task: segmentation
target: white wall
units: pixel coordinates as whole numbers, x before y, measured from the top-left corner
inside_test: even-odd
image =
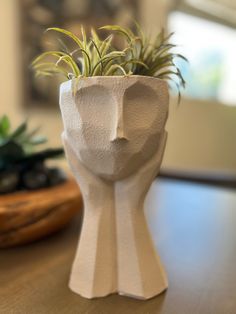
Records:
[[[19,34],[19,27],[20,23],[19,18],[18,1],[14,0],[0,0],[0,37],[1,41],[0,58],[0,71],[1,75],[0,86],[0,115],[6,111],[15,118],[20,112],[20,102],[22,97],[21,74],[20,72],[21,68],[21,52],[19,48],[20,41]]]
[[[168,141],[163,163],[163,168],[176,169],[207,171],[222,171],[226,173],[236,174],[236,107],[231,107],[211,102],[205,102],[183,99],[178,109],[175,102],[170,105],[170,113],[167,125],[167,129],[169,133]]]
[[[167,129],[169,134],[166,151],[164,157],[162,167],[167,169],[211,171],[219,170],[225,172],[236,173],[236,107],[231,107],[207,101],[204,102],[184,99],[182,99],[180,106],[176,108],[176,101],[172,101],[170,108],[170,113],[167,125]],[[167,15],[175,0],[146,0],[144,1],[140,0],[142,16],[141,23],[146,30],[150,29],[154,32],[160,30],[160,24],[165,27]]]
[[[0,116],[4,114],[8,114],[14,126],[21,122],[21,120],[30,117],[30,126],[33,127],[40,125],[42,126],[41,131],[42,134],[46,134],[50,140],[50,144],[53,146],[61,145],[60,134],[62,129],[62,125],[58,110],[36,109],[30,111],[24,109],[23,100],[22,67],[22,55],[24,52],[24,47],[22,46],[21,33],[21,26],[19,4],[21,0],[0,0],[0,37],[1,41],[0,58],[0,71],[1,75],[0,84]]]

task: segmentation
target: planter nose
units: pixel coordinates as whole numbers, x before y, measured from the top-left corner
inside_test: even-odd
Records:
[[[124,101],[120,100],[118,101],[117,102],[117,107],[116,105],[117,111],[115,117],[114,126],[111,133],[110,141],[112,142],[116,142],[121,140],[124,141],[128,141],[128,139],[127,135],[125,131],[124,125],[123,108],[123,102]]]
[[[123,128],[121,129],[118,125],[117,128],[114,130],[110,140],[113,143],[119,141],[128,141],[128,139],[124,132]]]

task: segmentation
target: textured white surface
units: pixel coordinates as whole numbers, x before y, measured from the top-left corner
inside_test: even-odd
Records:
[[[167,286],[166,276],[152,243],[143,212],[143,206],[146,195],[152,182],[159,170],[165,147],[167,135],[164,129],[168,113],[168,90],[166,82],[154,78],[138,76],[128,77],[102,77],[82,78],[76,82],[69,81],[61,85],[60,98],[60,104],[64,125],[63,140],[68,161],[82,191],[85,207],[85,212],[79,245],[72,269],[70,284],[72,290],[88,298],[103,296],[115,292],[143,299],[147,299],[165,290]]]

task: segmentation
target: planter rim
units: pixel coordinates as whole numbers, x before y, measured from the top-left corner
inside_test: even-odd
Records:
[[[96,76],[80,77],[79,80],[84,80],[82,81],[89,80],[97,80],[95,79],[104,80],[125,80],[129,80],[136,79],[140,78],[140,79],[144,78],[148,80],[153,80],[161,82],[165,82],[168,89],[168,84],[166,81],[166,80],[153,77],[149,76],[139,75],[130,75],[125,76],[119,75],[121,76],[116,75],[118,76]],[[72,78],[74,79],[67,80],[61,83],[60,85],[60,89],[64,89],[70,87],[73,81],[77,79],[78,78]]]

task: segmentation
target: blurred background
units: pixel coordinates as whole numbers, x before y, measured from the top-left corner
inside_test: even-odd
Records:
[[[81,23],[88,29],[92,26],[97,27],[107,24],[118,24],[132,28],[135,18],[149,34],[154,34],[163,27],[170,31],[174,31],[173,41],[179,45],[178,52],[186,56],[191,64],[179,64],[187,83],[180,106],[177,106],[176,93],[171,93],[170,113],[167,127],[169,137],[162,167],[162,172],[167,174],[180,176],[184,175],[194,178],[208,178],[230,180],[236,180],[236,69],[236,1],[232,0],[97,0],[0,0],[0,36],[1,40],[0,61],[1,76],[0,89],[0,115],[7,114],[15,126],[20,123],[22,119],[29,118],[31,126],[41,125],[41,133],[47,135],[51,147],[62,145],[60,135],[62,127],[58,103],[58,94],[60,79],[34,78],[29,66],[33,58],[48,47],[47,38],[42,34],[47,27],[56,26],[66,28],[79,35]]]

